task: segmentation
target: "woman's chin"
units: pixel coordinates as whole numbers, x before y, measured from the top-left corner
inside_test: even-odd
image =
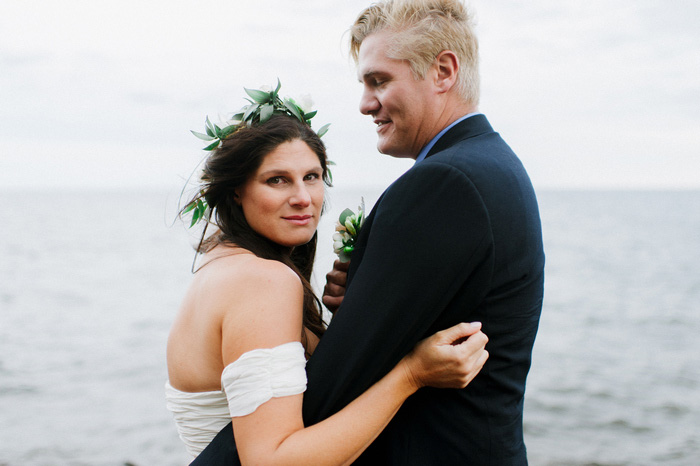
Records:
[[[313,237],[313,234],[309,236],[296,236],[292,238],[287,238],[283,240],[276,240],[271,238],[267,238],[274,242],[284,247],[292,248],[304,245],[310,242]]]

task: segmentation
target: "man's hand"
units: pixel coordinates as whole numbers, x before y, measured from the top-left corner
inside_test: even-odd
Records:
[[[350,262],[346,262],[344,263],[339,260],[334,261],[333,268],[326,276],[327,283],[325,284],[322,300],[323,304],[327,307],[330,312],[334,314],[340,306],[343,300],[346,288],[347,278],[347,273]]]

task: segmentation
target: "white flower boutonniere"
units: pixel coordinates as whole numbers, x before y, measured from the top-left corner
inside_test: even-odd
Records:
[[[351,255],[354,249],[355,243],[360,230],[365,220],[365,209],[364,200],[362,197],[361,204],[358,208],[358,212],[356,213],[349,209],[345,209],[340,215],[335,228],[336,232],[333,236],[333,242],[334,251],[338,256],[341,262],[346,262],[350,261]]]

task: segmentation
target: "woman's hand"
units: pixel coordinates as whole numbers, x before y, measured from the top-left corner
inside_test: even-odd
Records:
[[[488,339],[486,335],[480,331],[482,323],[461,323],[433,335],[419,342],[413,350],[401,362],[406,370],[408,378],[419,388],[426,386],[441,388],[464,388],[479,372],[488,358],[488,352],[484,349]]]

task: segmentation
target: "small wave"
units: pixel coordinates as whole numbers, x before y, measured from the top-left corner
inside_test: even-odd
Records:
[[[633,424],[627,420],[621,419],[616,419],[609,422],[598,424],[598,427],[603,428],[611,428],[617,430],[622,430],[627,431],[633,433],[640,433],[651,432],[653,429],[647,426],[637,425]]]
[[[26,385],[19,385],[15,386],[0,386],[0,397],[5,396],[10,396],[30,394],[37,394],[39,391],[37,387]]]
[[[667,403],[662,405],[649,408],[644,411],[648,414],[657,413],[673,418],[679,418],[684,416],[690,413],[691,411],[689,407],[680,405],[675,403]]]

